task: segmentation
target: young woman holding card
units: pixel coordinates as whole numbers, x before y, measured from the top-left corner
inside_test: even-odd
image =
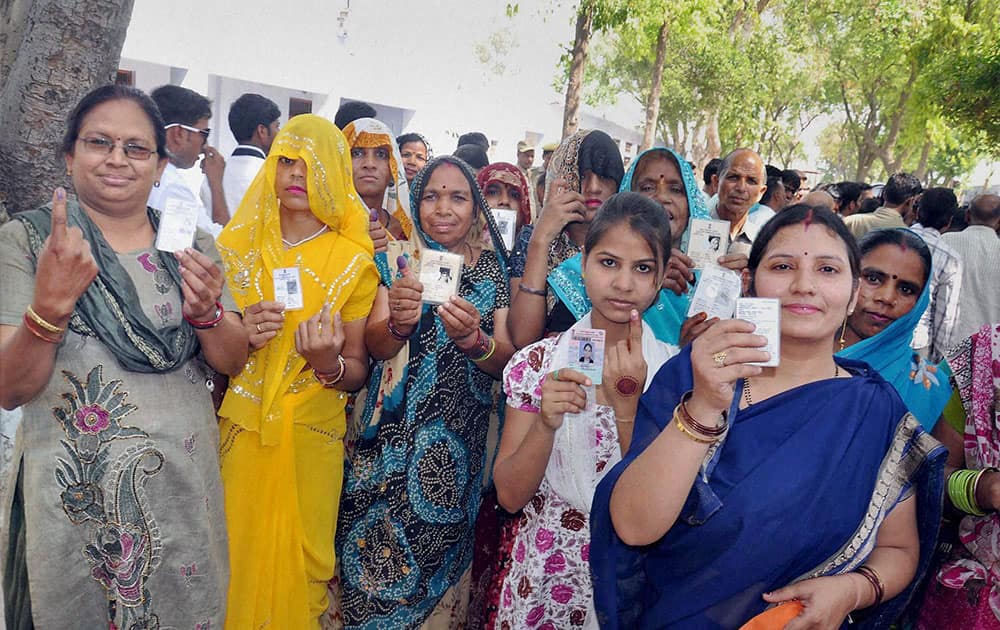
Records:
[[[632,162],[621,183],[620,191],[635,191],[657,202],[669,219],[672,238],[670,259],[664,277],[664,286],[653,306],[645,311],[643,319],[651,328],[656,338],[671,344],[678,344],[690,304],[689,285],[694,278],[691,260],[686,256],[691,218],[708,219],[710,216],[690,165],[679,155],[670,149],[660,147],[646,150]],[[548,275],[547,281],[550,288],[577,320],[591,309],[591,303],[584,290],[580,255],[575,255],[561,264]],[[701,323],[702,318],[692,322],[691,327]]]
[[[657,340],[640,315],[653,303],[660,289],[671,251],[670,223],[660,207],[645,197],[628,191],[611,196],[595,216],[584,243],[583,264],[587,294],[594,306],[570,330],[526,347],[513,356],[503,375],[508,408],[494,475],[500,504],[511,513],[520,512],[509,552],[496,576],[499,601],[495,625],[517,628],[549,623],[556,627],[596,627],[588,562],[590,505],[598,480],[627,451],[639,396],[662,364],[678,350]],[[564,367],[577,358],[570,341],[575,330],[593,329],[606,331],[601,385],[595,386],[583,373]],[[587,401],[587,389],[597,398]]]
[[[61,152],[77,198],[58,187],[49,207],[17,213],[0,231],[0,402],[5,409],[20,407],[23,415],[7,500],[2,541],[7,628],[221,627],[225,616],[224,602],[229,571],[217,451],[219,437],[210,391],[212,370],[236,375],[247,359],[248,340],[224,278],[211,235],[199,231],[183,250],[172,254],[153,248],[163,217],[145,204],[167,161],[163,120],[151,97],[133,88],[108,84],[86,94],[69,115]]]
[[[232,379],[219,413],[222,441],[220,449],[232,567],[226,628],[316,628],[327,605],[327,584],[334,572],[334,545],[338,499],[341,492],[347,393],[361,388],[368,374],[368,356],[364,341],[365,323],[379,285],[368,232],[368,214],[353,190],[350,159],[344,138],[332,123],[316,115],[293,117],[279,132],[262,168],[218,242],[234,297],[242,308],[253,351],[242,372]]]
[[[800,205],[785,210],[763,227],[750,252],[747,276],[751,296],[780,299],[780,359],[778,367],[764,368],[751,364],[768,360],[765,338],[754,334],[753,325],[737,319],[717,322],[662,368],[640,401],[629,453],[600,483],[593,502],[591,559],[597,608],[602,627],[737,628],[772,605],[797,599],[804,609],[785,628],[839,628],[850,613],[864,618],[866,627],[887,628],[896,618],[931,559],[941,512],[943,447],[925,433],[891,385],[866,363],[834,357],[832,343],[855,305],[860,264],[857,246],[838,215]]]
[[[443,156],[430,161],[413,179],[414,236],[425,249],[455,253],[462,259],[458,294],[436,308],[424,303],[413,260],[401,256],[390,261],[389,287],[380,287],[364,338],[377,362],[361,411],[363,420],[348,464],[338,532],[340,611],[345,626],[351,628],[415,628],[426,621],[451,626],[464,621],[469,587],[468,570],[472,559],[473,525],[479,508],[487,457],[487,434],[497,381],[513,350],[506,331],[509,303],[505,251],[494,221],[470,168],[458,158]],[[490,236],[490,247],[483,246],[484,229]]]

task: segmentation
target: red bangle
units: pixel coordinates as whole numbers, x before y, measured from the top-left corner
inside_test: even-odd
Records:
[[[207,329],[216,327],[222,320],[225,314],[224,308],[220,301],[216,300],[216,313],[213,319],[208,321],[198,321],[192,319],[186,315],[183,315],[184,320],[188,322],[192,326],[197,329]]]
[[[390,317],[387,321],[387,327],[388,331],[392,337],[398,341],[404,342],[408,340],[411,335],[412,337],[413,331],[408,335],[403,334],[396,328]],[[416,329],[414,327],[414,332]]]
[[[47,332],[40,329],[29,317],[27,313],[23,314],[23,322],[26,328],[35,336],[43,341],[53,344],[57,344],[61,342],[63,335],[61,335],[55,338],[51,337]]]
[[[689,413],[686,407],[686,402],[693,396],[693,390],[688,390],[681,398],[679,406],[682,418],[687,425],[696,431],[710,438],[716,439],[725,434],[728,428],[728,423],[725,418],[725,414],[723,414],[723,424],[710,427],[700,423]]]

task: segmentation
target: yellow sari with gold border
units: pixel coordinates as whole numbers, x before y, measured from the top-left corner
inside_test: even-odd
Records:
[[[327,607],[326,584],[333,574],[337,509],[342,483],[346,393],[322,387],[295,348],[294,330],[329,302],[345,324],[368,316],[379,282],[372,256],[367,214],[353,187],[348,143],[332,123],[314,115],[303,115],[292,118],[277,136],[265,163],[233,218],[219,237],[218,245],[232,293],[241,309],[274,297],[272,274],[277,268],[298,267],[305,308],[285,313],[284,327],[265,346],[252,353],[242,373],[232,379],[220,410],[220,451],[231,564],[226,626],[234,630],[265,627],[275,629],[319,628],[318,618]],[[307,190],[311,210],[330,230],[287,250],[281,240],[279,205],[274,189],[277,158],[303,159],[307,166]]]

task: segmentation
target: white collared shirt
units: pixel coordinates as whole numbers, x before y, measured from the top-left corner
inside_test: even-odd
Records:
[[[997,271],[1000,267],[1000,238],[992,228],[986,226],[972,225],[959,232],[946,233],[941,236],[942,242],[952,247],[963,261],[958,320],[951,342],[956,343],[977,332],[983,325],[1000,322],[1000,282]]]

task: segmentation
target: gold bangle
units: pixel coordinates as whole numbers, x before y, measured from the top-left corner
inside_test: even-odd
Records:
[[[66,329],[52,324],[40,316],[35,312],[30,304],[27,307],[26,312],[33,321],[44,329],[55,334],[63,334]]]
[[[687,427],[683,422],[676,409],[675,410],[673,417],[676,426],[683,435],[689,439],[700,444],[706,445],[710,445],[716,442],[716,440],[707,438],[699,435]]]
[[[473,358],[472,361],[476,363],[486,362],[485,361],[492,357],[496,349],[496,345],[495,338],[490,337],[490,347],[488,351],[483,355],[478,358]]]

